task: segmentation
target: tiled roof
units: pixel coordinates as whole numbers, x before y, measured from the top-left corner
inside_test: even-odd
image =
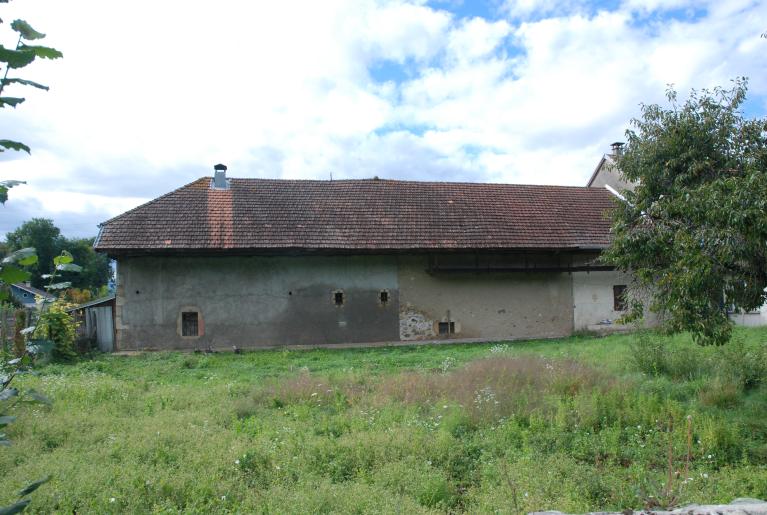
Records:
[[[211,178],[203,178],[103,223],[95,249],[116,254],[171,251],[296,251],[300,250],[387,251],[417,250],[602,248],[609,244],[609,222],[604,213],[614,205],[610,194],[602,189],[578,187],[403,181],[373,179],[328,181],[300,180],[230,179],[230,189],[211,189]]]

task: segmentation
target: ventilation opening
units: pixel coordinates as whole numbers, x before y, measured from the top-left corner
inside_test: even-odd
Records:
[[[438,334],[442,335],[455,334],[455,322],[438,322]]]
[[[389,301],[389,293],[387,290],[383,290],[379,292],[379,300],[382,305],[386,305]]]
[[[343,291],[334,291],[333,296],[334,304],[337,306],[341,306],[343,305],[345,300]]]
[[[182,336],[189,337],[199,336],[198,312],[182,312]]]
[[[626,311],[628,307],[626,297],[626,293],[627,285],[613,285],[614,307],[614,311]]]

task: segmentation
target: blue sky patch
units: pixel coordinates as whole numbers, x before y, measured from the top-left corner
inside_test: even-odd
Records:
[[[407,63],[400,63],[390,60],[380,60],[373,63],[368,70],[373,81],[379,83],[394,82],[398,84],[412,78],[412,72],[409,68]]]

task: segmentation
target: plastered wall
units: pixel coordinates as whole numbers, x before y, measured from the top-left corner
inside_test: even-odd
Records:
[[[565,336],[571,334],[573,323],[571,279],[567,273],[500,273],[430,274],[426,271],[427,261],[425,256],[407,256],[399,258],[400,325],[400,339],[405,340],[434,339],[438,322],[453,321],[457,332],[451,337],[462,338],[510,339]]]
[[[616,272],[538,273],[429,273],[427,256],[420,255],[399,256],[223,257],[135,257],[118,260],[116,312],[117,349],[239,347],[409,341],[440,339],[483,339],[492,340],[561,337],[621,315],[613,310],[612,286],[629,282],[627,277]],[[181,312],[198,313],[199,336],[183,337]],[[334,294],[341,291],[344,304],[336,306]],[[381,303],[380,292],[386,291],[387,302]],[[449,334],[440,334],[440,323],[447,329]]]
[[[117,347],[121,350],[147,348],[193,348],[241,346],[252,347],[277,345],[391,341],[398,340],[398,301],[396,261],[394,257],[141,257],[121,259],[118,264],[117,320]],[[183,310],[199,312],[201,334],[197,337],[182,337],[180,315]],[[334,301],[334,293],[343,292],[344,304],[338,307]],[[387,290],[388,302],[381,304],[379,294],[381,290]]]
[[[613,285],[630,285],[630,277],[626,274],[616,271],[602,271],[598,272],[576,272],[572,273],[573,293],[573,317],[575,330],[587,330],[607,320],[614,322],[624,313],[614,310],[614,304]]]

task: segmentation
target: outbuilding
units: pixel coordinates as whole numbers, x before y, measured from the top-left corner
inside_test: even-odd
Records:
[[[401,342],[438,339],[485,340],[562,337],[579,330],[599,328],[622,315],[627,277],[599,261],[600,252],[610,243],[609,212],[616,198],[603,188],[383,180],[379,179],[323,181],[226,178],[226,167],[217,164],[214,177],[204,177],[101,224],[95,248],[117,260],[115,314],[116,350],[236,347],[348,343]]]

